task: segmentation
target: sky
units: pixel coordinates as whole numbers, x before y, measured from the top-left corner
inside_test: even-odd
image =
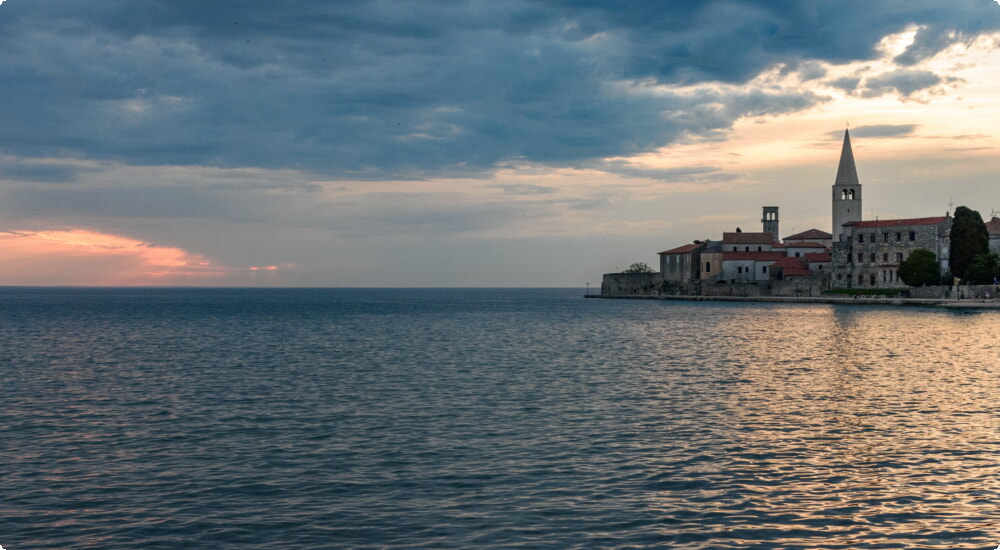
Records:
[[[849,127],[864,195],[864,219],[939,216],[962,204],[988,217],[1000,208],[996,180],[1000,170],[1000,6],[995,0],[764,0],[660,2],[613,0],[288,0],[281,2],[162,0],[0,0],[0,259],[0,285],[95,285],[393,287],[584,287],[639,260],[657,266],[657,252],[734,230],[759,231],[762,205],[779,206],[782,237],[815,227],[830,232],[830,198],[845,128]]]

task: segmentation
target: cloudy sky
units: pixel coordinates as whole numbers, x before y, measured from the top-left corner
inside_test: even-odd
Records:
[[[1000,168],[1000,8],[994,0],[751,0],[665,2],[602,0],[287,0],[279,3],[238,0],[5,0],[0,9],[0,285],[417,286],[582,286],[640,259],[654,265],[659,251],[740,228],[759,231],[762,205],[778,205],[783,236],[815,227],[830,231],[830,196],[845,126],[850,128],[865,200],[865,218],[935,216],[963,203],[987,217],[1000,206],[996,183]]]

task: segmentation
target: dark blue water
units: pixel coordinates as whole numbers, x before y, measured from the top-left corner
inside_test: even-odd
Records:
[[[994,548],[1000,541],[1000,315],[868,306],[720,304],[582,299],[580,290],[358,290],[0,289],[0,543],[5,549],[260,548],[712,548]]]

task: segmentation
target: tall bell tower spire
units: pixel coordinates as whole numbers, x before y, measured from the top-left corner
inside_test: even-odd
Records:
[[[858,176],[850,140],[849,130],[845,130],[843,145],[835,182],[833,186],[832,207],[832,235],[835,242],[840,241],[843,233],[842,224],[861,220],[862,207],[861,186]]]

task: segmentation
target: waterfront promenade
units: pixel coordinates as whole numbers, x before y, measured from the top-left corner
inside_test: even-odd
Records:
[[[661,300],[676,301],[707,301],[736,302],[813,303],[848,305],[879,305],[933,307],[961,309],[1000,309],[1000,300],[994,299],[935,299],[868,296],[825,296],[803,297],[759,296],[750,297],[736,296],[663,295],[612,295],[586,294],[584,298]]]

